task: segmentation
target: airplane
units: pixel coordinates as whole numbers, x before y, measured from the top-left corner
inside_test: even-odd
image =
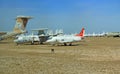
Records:
[[[30,35],[21,35],[17,36],[15,40],[13,41],[18,45],[19,44],[30,43],[31,41],[31,44],[35,44],[33,43],[38,42],[38,44],[43,44],[43,42],[47,42],[46,41],[49,37],[58,36],[56,35],[60,35],[64,32],[61,30],[55,30],[57,31],[54,35],[53,33],[51,34],[49,30],[48,32],[48,28],[42,28],[38,29],[34,29],[32,30],[32,34]]]
[[[17,16],[16,21],[15,27],[14,28],[12,32],[6,32],[8,33],[0,32],[2,33],[0,37],[0,41],[8,38],[14,36],[21,34],[26,33],[26,28],[25,30],[28,20],[32,18],[33,17],[27,16]],[[4,33],[4,34],[3,35],[3,33]]]
[[[85,34],[85,37],[102,37],[106,36],[107,33],[103,32],[104,33],[97,33],[93,32],[92,34]]]
[[[40,43],[40,39],[38,35],[32,35],[34,34],[30,35],[23,35],[23,34],[16,37],[18,38],[13,41],[18,45],[19,44],[30,42],[32,43],[30,44],[34,44],[34,42],[38,42],[39,45]]]
[[[28,35],[21,35],[17,36],[17,37],[14,41],[17,45],[20,44],[27,43],[31,42],[31,44],[35,44],[33,43],[38,42],[38,44],[43,44],[43,41],[44,43],[47,39],[48,35],[47,36],[45,32],[47,31],[47,28],[41,28],[39,29],[34,29],[32,30],[32,34]]]
[[[120,37],[120,32],[110,32],[106,33],[106,36],[109,37]]]
[[[85,29],[83,27],[81,31],[79,34],[73,35],[59,35],[51,38],[46,41],[46,43],[49,43],[53,45],[58,44],[64,44],[65,47],[68,43],[70,47],[71,46],[73,42],[77,42],[83,39],[84,37]]]

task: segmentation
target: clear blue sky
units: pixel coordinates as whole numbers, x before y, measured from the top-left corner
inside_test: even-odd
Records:
[[[42,28],[43,27],[55,30],[56,29],[63,29],[65,33],[72,33],[79,32],[83,26],[84,27],[85,27],[87,33],[97,32],[95,33],[97,33],[105,31],[105,32],[109,32],[114,31],[114,32],[119,31],[120,33],[120,0],[0,0],[0,31],[8,31],[12,30],[15,24],[15,17],[19,15],[24,15],[31,16],[35,17],[29,21],[27,26],[27,30]]]

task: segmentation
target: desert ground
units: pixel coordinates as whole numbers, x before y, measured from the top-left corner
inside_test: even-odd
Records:
[[[10,39],[4,40],[0,42],[0,74],[120,74],[120,38],[106,37],[86,37],[83,41],[75,43],[73,43],[73,46],[54,46],[46,44],[40,45],[35,45],[25,44],[17,45],[12,41],[14,40]],[[51,52],[51,49],[54,49],[54,52]]]

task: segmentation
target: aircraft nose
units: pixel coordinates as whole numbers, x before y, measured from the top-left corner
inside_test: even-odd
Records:
[[[45,42],[49,43],[54,42],[52,40],[48,40]]]
[[[48,43],[51,41],[49,40],[45,41]]]
[[[19,43],[23,41],[20,40],[14,40],[15,43]]]
[[[15,43],[19,42],[17,41],[19,40],[14,40]]]

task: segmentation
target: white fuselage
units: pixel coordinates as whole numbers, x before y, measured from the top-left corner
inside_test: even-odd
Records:
[[[52,38],[47,40],[46,42],[53,44],[58,43],[69,43],[76,42],[81,40],[81,37],[80,36],[68,35],[62,35],[64,36],[60,36],[52,37]]]
[[[39,36],[37,35],[27,35],[29,36],[22,35],[24,36],[20,36],[15,40],[14,41],[14,42],[19,43],[29,42],[33,42],[40,41]]]

